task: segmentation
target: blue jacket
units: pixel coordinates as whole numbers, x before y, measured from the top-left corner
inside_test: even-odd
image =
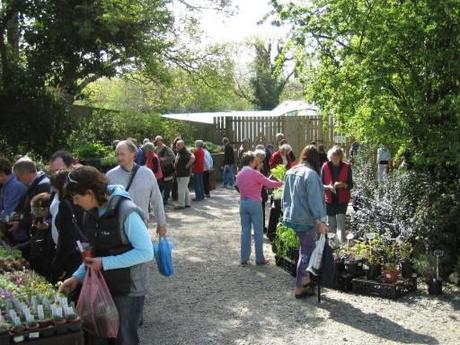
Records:
[[[326,208],[324,198],[324,190],[322,182],[318,173],[306,165],[300,164],[287,171],[285,178],[284,190],[282,200],[282,204],[284,221],[298,226],[297,230],[307,230],[312,227],[318,222],[327,220]]]
[[[109,270],[130,267],[138,265],[136,271],[131,273],[131,277],[135,282],[130,295],[144,295],[148,284],[148,269],[144,270],[146,266],[141,264],[149,262],[153,260],[153,249],[152,242],[144,221],[140,215],[136,212],[132,212],[126,218],[123,225],[125,234],[133,249],[129,251],[119,255],[102,257],[102,262],[103,270]],[[98,212],[100,216],[113,207],[115,200],[121,197],[127,199],[131,199],[129,195],[121,185],[110,185],[108,189],[110,196],[109,202],[107,208],[98,207]],[[80,281],[83,281],[87,269],[83,263],[73,275]]]
[[[11,174],[8,178],[4,184],[0,189],[0,213],[4,213],[6,215],[10,215],[14,211],[15,211],[18,204],[21,199],[27,191],[27,186],[22,183],[18,181],[15,175]]]
[[[140,165],[145,165],[145,153],[143,149],[141,148],[137,148],[136,153],[135,162]]]

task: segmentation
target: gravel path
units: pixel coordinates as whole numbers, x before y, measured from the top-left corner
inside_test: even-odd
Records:
[[[146,301],[145,318],[141,333],[141,344],[253,345],[316,344],[460,344],[460,294],[451,288],[442,298],[433,298],[427,295],[423,285],[419,286],[419,291],[394,301],[343,293],[332,290],[323,289],[323,301],[318,305],[315,297],[305,300],[295,300],[293,296],[294,279],[290,275],[274,265],[274,257],[267,241],[264,249],[267,256],[272,259],[273,264],[265,267],[255,267],[254,262],[247,268],[239,268],[239,233],[238,194],[230,190],[217,189],[209,200],[192,204],[192,208],[180,211],[168,210],[169,233],[178,245],[174,253],[176,275],[170,278],[161,277],[152,264],[152,290]]]

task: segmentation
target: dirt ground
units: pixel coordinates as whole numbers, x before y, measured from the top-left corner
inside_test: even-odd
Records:
[[[238,206],[238,194],[233,190],[217,189],[207,201],[192,203],[192,207],[181,211],[167,210],[169,234],[176,243],[174,258],[176,272],[173,277],[166,278],[159,275],[156,266],[152,264],[152,289],[146,300],[144,323],[141,332],[141,344],[253,345],[312,344],[460,344],[460,294],[451,288],[441,297],[429,297],[421,284],[418,291],[394,301],[323,289],[323,301],[319,305],[315,297],[304,300],[296,300],[293,296],[294,278],[275,265],[271,247],[267,241],[264,248],[266,256],[272,260],[271,265],[262,267],[255,266],[253,252],[251,265],[246,268],[239,267],[240,229]]]

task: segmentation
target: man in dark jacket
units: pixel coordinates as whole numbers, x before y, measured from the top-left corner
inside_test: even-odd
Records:
[[[235,182],[235,177],[234,173],[235,169],[235,155],[233,147],[231,146],[228,138],[224,137],[222,141],[224,148],[223,172],[223,187],[232,189]]]
[[[18,243],[25,242],[29,239],[31,224],[32,226],[32,219],[30,203],[31,199],[36,195],[43,192],[50,193],[51,189],[49,179],[43,171],[38,171],[34,162],[28,158],[25,157],[18,160],[13,167],[13,171],[18,181],[19,181],[28,187],[27,191],[24,196],[20,200],[16,209],[16,212],[22,215],[22,219],[16,222],[12,222],[12,226],[9,231],[12,233],[14,238]]]
[[[171,148],[165,145],[162,136],[156,136],[154,142],[156,148],[156,152],[160,160],[160,164],[163,172],[163,179],[159,183],[159,187],[161,192],[163,196],[163,202],[166,207],[171,191],[174,174],[174,165],[175,155]]]
[[[27,191],[17,205],[16,212],[22,215],[22,220],[12,222],[9,230],[12,236],[13,241],[17,244],[25,259],[29,261],[32,268],[44,276],[48,276],[49,272],[49,264],[54,255],[54,244],[51,237],[50,218],[35,224],[33,233],[32,228],[34,218],[31,211],[31,201],[33,197],[41,193],[51,193],[50,181],[43,171],[38,171],[34,162],[27,157],[18,160],[13,167],[13,172],[18,180],[28,187]]]
[[[190,206],[190,196],[188,186],[190,179],[191,167],[195,159],[193,154],[187,149],[183,140],[178,140],[176,143],[176,152],[175,165],[176,177],[178,188],[178,204],[175,208],[176,210],[185,208]]]

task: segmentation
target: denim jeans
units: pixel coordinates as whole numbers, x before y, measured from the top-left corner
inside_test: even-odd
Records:
[[[315,243],[317,232],[315,228],[300,232],[296,232],[299,238],[300,244],[300,252],[299,259],[297,263],[296,286],[298,288],[302,287],[302,281],[305,275],[310,273],[305,272],[309,263],[310,257],[315,247]]]
[[[198,200],[203,200],[205,196],[204,193],[203,174],[204,173],[194,173],[194,181],[195,199]]]
[[[338,213],[340,214],[328,216],[328,223],[329,231],[332,233],[336,233],[338,241],[341,243],[345,243],[345,214],[344,214]]]
[[[119,345],[138,345],[139,343],[138,329],[143,312],[145,296],[138,296],[134,297],[128,296],[115,296],[113,299],[118,311],[120,319],[120,325],[119,334],[116,343]]]
[[[235,165],[233,164],[229,165],[224,166],[223,175],[223,186],[226,187],[228,186],[233,187],[233,186],[235,183],[235,174],[234,176]]]
[[[254,228],[255,241],[256,263],[260,263],[264,260],[263,247],[263,235],[262,212],[261,202],[245,198],[240,201],[241,234],[241,262],[243,263],[249,260],[251,253],[251,228]]]

